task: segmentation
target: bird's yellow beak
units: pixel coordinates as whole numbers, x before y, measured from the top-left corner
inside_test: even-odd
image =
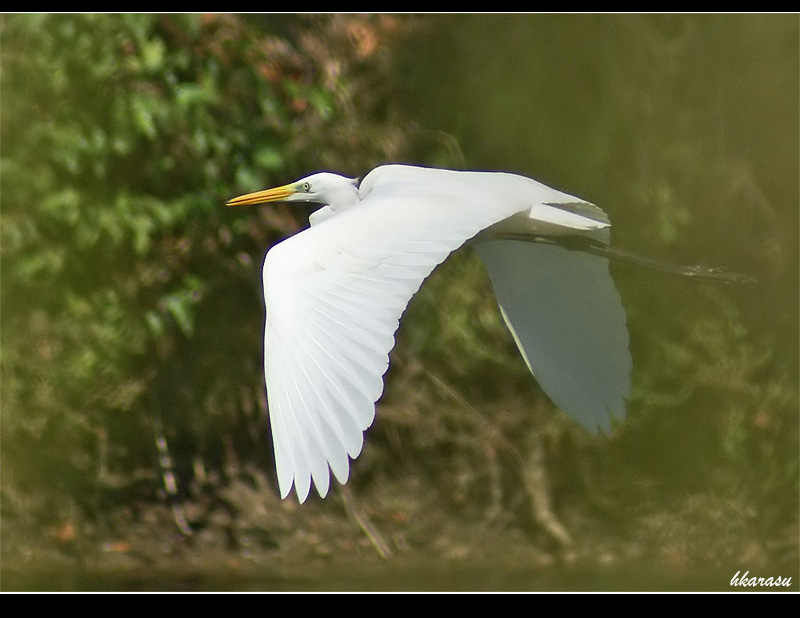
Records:
[[[298,192],[293,185],[285,185],[283,186],[247,194],[230,199],[226,203],[227,206],[251,205],[274,201],[282,200]]]

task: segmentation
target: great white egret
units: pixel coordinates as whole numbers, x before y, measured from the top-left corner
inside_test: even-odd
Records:
[[[231,206],[277,201],[323,203],[310,217],[310,227],[270,248],[263,263],[263,278],[266,309],[264,367],[277,474],[281,496],[285,498],[294,486],[300,503],[306,501],[312,480],[320,496],[327,496],[331,471],[341,484],[348,480],[350,463],[362,450],[364,432],[373,422],[400,316],[423,281],[449,254],[469,241],[484,262],[504,318],[530,370],[552,402],[589,429],[609,428],[611,416],[623,417],[631,385],[631,361],[626,316],[609,271],[610,222],[603,209],[523,176],[498,172],[469,172],[386,164],[373,170],[360,181],[323,171],[287,185],[237,197],[226,203]]]

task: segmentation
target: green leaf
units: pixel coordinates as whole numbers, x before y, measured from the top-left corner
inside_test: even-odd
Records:
[[[273,172],[284,168],[285,164],[285,160],[280,149],[272,146],[264,146],[256,151],[254,159],[256,164],[265,170]]]

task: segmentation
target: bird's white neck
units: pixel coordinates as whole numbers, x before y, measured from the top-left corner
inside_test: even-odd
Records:
[[[358,186],[358,179],[341,179],[348,182],[338,182],[327,187],[325,191],[325,204],[331,208],[334,212],[340,212],[354,205],[360,201]]]

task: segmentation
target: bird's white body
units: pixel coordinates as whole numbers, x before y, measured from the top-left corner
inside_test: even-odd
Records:
[[[326,205],[311,215],[311,227],[271,247],[264,262],[263,275],[266,307],[265,374],[280,493],[285,497],[294,486],[301,503],[307,497],[312,481],[322,497],[329,490],[329,468],[342,484],[348,479],[349,461],[361,453],[364,431],[372,424],[400,317],[425,278],[454,251],[470,240],[487,268],[506,321],[526,361],[544,390],[558,406],[589,428],[609,427],[611,415],[623,416],[630,387],[631,366],[625,316],[605,258],[551,244],[520,239],[582,235],[607,244],[611,227],[602,209],[523,176],[505,173],[466,172],[393,165],[375,168],[360,183],[324,172],[275,190],[245,196],[250,204],[275,199],[320,201]]]

